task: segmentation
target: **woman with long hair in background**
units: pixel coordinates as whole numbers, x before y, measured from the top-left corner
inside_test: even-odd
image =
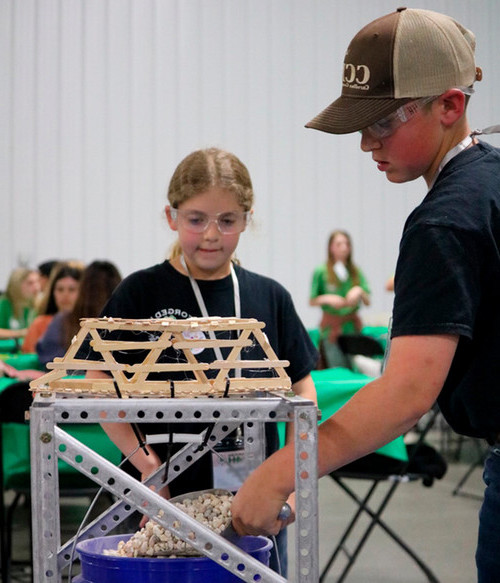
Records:
[[[84,268],[83,264],[75,262],[61,262],[54,267],[48,283],[39,303],[38,314],[29,327],[20,350],[24,353],[32,353],[36,351],[36,345],[38,341],[44,334],[55,314],[59,312],[68,311],[72,310],[78,297],[80,282]]]
[[[361,305],[370,305],[370,290],[366,279],[362,271],[354,262],[352,256],[352,243],[350,235],[346,231],[336,230],[330,234],[327,249],[327,261],[316,268],[313,275],[310,297],[310,306],[321,306],[322,316],[320,324],[320,350],[325,367],[330,368],[341,366],[348,366],[347,359],[338,346],[337,341],[340,334],[351,334],[361,332],[362,325],[358,313]]]
[[[45,366],[49,362],[53,361],[55,357],[60,357],[64,355],[71,343],[72,338],[79,331],[81,318],[97,317],[121,279],[121,274],[113,263],[103,260],[96,260],[89,264],[85,269],[81,278],[78,296],[72,310],[59,312],[54,316],[43,336],[36,345],[36,349],[41,364]]]
[[[5,293],[0,298],[0,338],[22,338],[26,333],[28,327],[36,315],[35,305],[35,301],[40,289],[39,276],[36,270],[21,267],[13,270],[10,276]]]

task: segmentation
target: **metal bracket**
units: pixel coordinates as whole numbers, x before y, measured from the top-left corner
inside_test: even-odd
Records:
[[[251,464],[255,467],[265,458],[264,422],[294,421],[296,476],[296,581],[302,583],[316,583],[318,579],[317,427],[317,408],[313,402],[299,397],[285,397],[271,393],[257,397],[174,399],[82,399],[37,395],[31,410],[30,424],[32,461],[33,559],[34,580],[40,583],[61,583],[61,570],[69,563],[74,538],[62,547],[60,541],[59,492],[57,461],[60,458],[117,497],[119,501],[79,533],[78,541],[108,533],[133,510],[139,510],[245,581],[284,583],[285,579],[240,549],[188,516],[148,487],[162,485],[162,467],[143,484],[68,434],[59,426],[68,423],[90,423],[111,422],[134,423],[183,422],[216,423],[211,438],[215,443],[245,421],[245,452],[250,451]],[[193,443],[187,445],[171,459],[167,483],[192,463],[195,457],[206,453],[195,451],[200,444]]]

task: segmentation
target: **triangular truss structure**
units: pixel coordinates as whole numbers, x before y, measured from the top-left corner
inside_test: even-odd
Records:
[[[128,319],[106,318],[82,319],[80,329],[64,357],[55,359],[47,365],[50,372],[31,382],[30,387],[35,392],[67,393],[108,397],[193,397],[211,395],[224,396],[228,394],[275,390],[290,390],[291,382],[284,369],[289,365],[288,361],[278,359],[262,330],[266,325],[254,319],[212,317],[208,318],[132,320]],[[212,362],[199,362],[195,355],[204,348],[218,348],[231,349],[225,359],[217,359]],[[109,339],[109,332],[117,331],[150,332],[149,340],[125,341]],[[130,365],[116,362],[114,352],[145,351],[146,355],[141,363]],[[240,350],[258,343],[266,356],[261,360],[241,360]],[[103,360],[88,360],[75,358],[79,350],[88,336],[93,350],[101,356]],[[176,362],[157,362],[166,348],[173,348],[184,355],[185,363],[181,358]],[[153,373],[161,373],[167,378],[171,372],[176,379],[183,372],[187,374],[185,380],[165,381],[151,380],[147,377]],[[246,377],[239,372],[250,368],[254,376],[257,369],[273,371],[272,376],[258,376]],[[84,378],[87,371],[101,371],[107,374],[107,378]],[[236,338],[216,338],[216,334],[235,331]],[[208,378],[207,371],[217,371],[214,378]],[[234,371],[239,376],[230,376],[230,371]]]

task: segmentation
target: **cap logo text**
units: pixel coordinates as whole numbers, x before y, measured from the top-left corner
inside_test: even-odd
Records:
[[[352,84],[361,85],[366,85],[370,78],[370,71],[367,65],[355,65],[348,63],[344,63],[344,69],[343,84],[352,85]]]

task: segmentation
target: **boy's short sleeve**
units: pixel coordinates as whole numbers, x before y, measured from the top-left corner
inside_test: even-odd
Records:
[[[479,299],[481,260],[480,246],[471,234],[447,227],[435,226],[420,226],[405,233],[401,242],[400,252],[396,269],[392,335],[457,334],[471,338]]]

